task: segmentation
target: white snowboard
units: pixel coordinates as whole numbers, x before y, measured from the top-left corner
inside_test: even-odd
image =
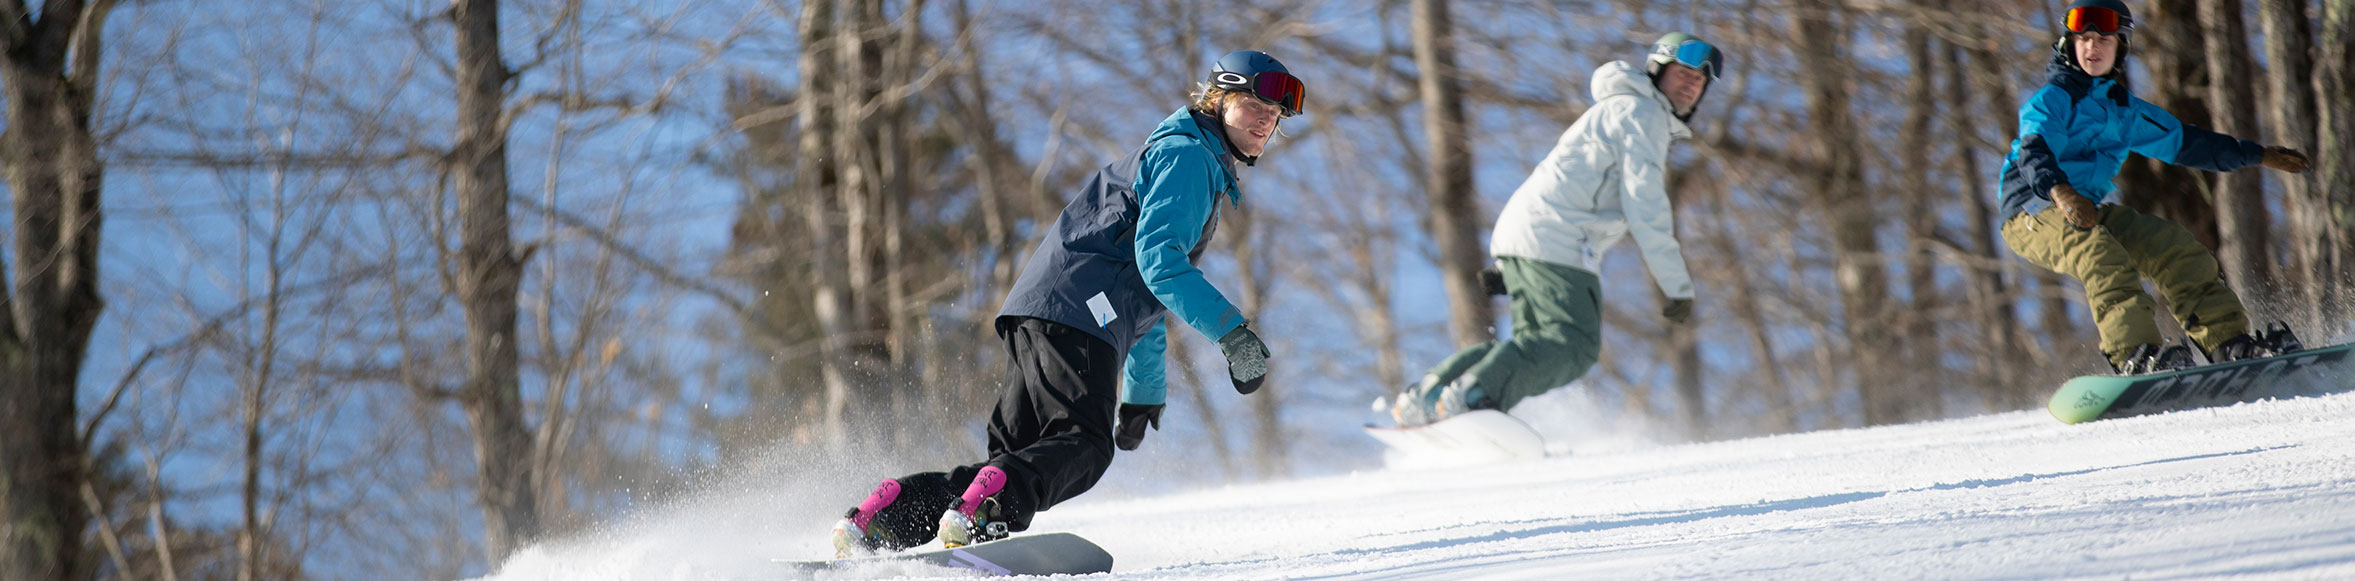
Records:
[[[1389,427],[1369,424],[1364,427],[1369,435],[1405,455],[1423,457],[1448,457],[1462,461],[1533,459],[1547,456],[1544,438],[1526,423],[1505,413],[1492,410],[1475,410],[1427,425],[1414,427]]]
[[[1074,534],[1057,532],[1012,537],[953,549],[924,549],[854,558],[822,560],[771,560],[798,573],[807,575],[824,572],[839,573],[858,578],[873,578],[951,574],[980,576],[1031,575],[1076,575],[1108,573],[1114,564],[1112,556],[1096,545]]]

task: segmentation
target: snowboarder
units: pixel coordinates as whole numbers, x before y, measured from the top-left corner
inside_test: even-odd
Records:
[[[2298,350],[2297,340],[2284,325],[2252,336],[2242,303],[2221,278],[2218,259],[2182,225],[2113,202],[2113,179],[2130,151],[2163,162],[2210,171],[2231,171],[2255,165],[2292,173],[2304,172],[2310,165],[2306,155],[2285,147],[2261,145],[2181,123],[2168,112],[2130,94],[2125,63],[2134,22],[2126,5],[2118,0],[2076,0],[2067,6],[2066,30],[2054,45],[2046,82],[2020,109],[2019,133],[2002,168],[1999,216],[2006,217],[2001,232],[2009,247],[2028,262],[2082,281],[2101,339],[2100,348],[2117,373],[2138,374],[2192,367],[2190,349],[2180,346],[2162,349],[2151,298],[2142,288],[2141,278],[2150,277],[2168,299],[2171,312],[2214,363]]]
[[[1509,410],[1517,401],[1564,385],[1584,375],[1598,360],[1601,336],[1599,260],[1623,235],[1632,234],[1655,281],[1671,300],[1661,315],[1673,323],[1684,324],[1692,312],[1694,290],[1675,235],[1671,205],[1665,191],[1665,167],[1670,144],[1693,136],[1686,123],[1712,83],[1723,73],[1724,59],[1718,47],[1680,31],[1657,39],[1642,69],[1621,60],[1597,68],[1589,87],[1596,104],[1578,119],[1508,201],[1496,223],[1491,244],[1497,273],[1483,276],[1510,296],[1512,327],[1509,340],[1473,345],[1446,359],[1395,399],[1390,409],[1399,426],[1417,426],[1476,409]]]
[[[1283,119],[1302,114],[1306,88],[1283,64],[1265,53],[1245,49],[1220,58],[1190,104],[1163,119],[1136,153],[1102,167],[1062,212],[1012,288],[994,325],[1010,356],[1005,386],[988,422],[988,459],[981,463],[886,480],[834,527],[833,540],[839,555],[916,547],[938,536],[948,548],[983,542],[1027,529],[1034,514],[1087,491],[1107,471],[1115,449],[1135,450],[1163,411],[1167,319],[1173,319],[1218,342],[1237,392],[1251,395],[1265,381],[1269,351],[1239,311],[1195,266],[1217,229],[1221,197],[1232,207],[1241,204],[1235,164],[1254,165]]]

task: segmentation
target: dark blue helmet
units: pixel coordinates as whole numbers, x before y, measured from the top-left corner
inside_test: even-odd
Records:
[[[1279,106],[1287,117],[1301,114],[1304,109],[1305,87],[1281,62],[1266,53],[1254,50],[1242,50],[1227,54],[1215,63],[1209,81],[1212,86],[1251,94],[1266,102]]]

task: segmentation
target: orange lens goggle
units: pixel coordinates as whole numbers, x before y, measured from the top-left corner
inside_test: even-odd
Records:
[[[2067,29],[2071,32],[2097,32],[2103,34],[2115,34],[2132,28],[2132,22],[2111,9],[2099,7],[2080,7],[2071,9],[2066,14]]]

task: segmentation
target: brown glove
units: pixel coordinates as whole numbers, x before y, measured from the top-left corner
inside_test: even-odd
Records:
[[[2080,230],[2090,230],[2099,223],[2098,205],[2094,201],[2080,194],[2069,184],[2063,183],[2055,186],[2050,190],[2050,196],[2070,225]]]
[[[2276,170],[2291,173],[2303,173],[2311,167],[2311,160],[2302,153],[2290,148],[2279,146],[2267,146],[2263,153],[2261,164],[2265,167]]]

